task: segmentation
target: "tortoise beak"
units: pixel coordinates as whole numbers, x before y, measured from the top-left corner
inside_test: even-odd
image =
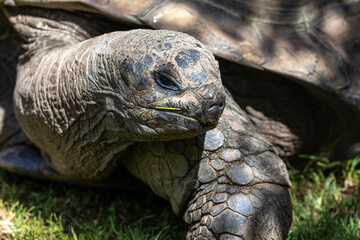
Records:
[[[201,110],[196,112],[194,118],[198,119],[203,125],[208,126],[214,126],[217,124],[220,117],[225,107],[225,96],[221,94],[217,94],[213,99],[209,100],[202,100],[206,102],[204,102],[201,109],[198,110]]]
[[[225,96],[224,91],[222,91],[215,86],[211,84],[210,85],[206,85],[201,88],[197,91],[197,97],[201,103],[201,107],[195,113],[194,117],[200,121],[203,124],[207,126],[216,125],[225,107]]]

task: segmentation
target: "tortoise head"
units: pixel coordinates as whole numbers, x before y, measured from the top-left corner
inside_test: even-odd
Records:
[[[219,67],[212,53],[201,43],[192,37],[182,33],[163,30],[156,31],[152,30],[133,30],[121,37],[121,42],[115,43],[122,49],[115,54],[120,70],[121,79],[117,79],[113,85],[122,93],[127,110],[127,116],[131,124],[130,131],[135,132],[136,140],[159,140],[176,139],[193,136],[215,127],[224,108],[225,102],[225,92],[221,82]]]

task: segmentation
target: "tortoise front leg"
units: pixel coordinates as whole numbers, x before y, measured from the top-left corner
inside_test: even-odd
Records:
[[[227,96],[227,106],[217,128],[207,132],[197,138],[183,141],[143,143],[133,147],[127,158],[123,163],[133,174],[148,184],[157,194],[170,201],[175,213],[183,217],[190,226],[187,239],[282,239],[286,238],[292,219],[292,209],[289,190],[290,184],[285,164],[276,154],[272,145],[256,132],[255,128],[230,96]]]
[[[200,161],[197,178],[199,185],[195,190],[191,197],[184,215],[185,221],[191,225],[187,239],[237,239],[285,239],[291,224],[292,215],[289,188],[290,184],[285,164],[274,152],[273,147],[262,137],[255,132],[253,127],[248,120],[244,118],[240,109],[232,105],[225,112],[217,129],[207,132],[204,141],[204,151]]]

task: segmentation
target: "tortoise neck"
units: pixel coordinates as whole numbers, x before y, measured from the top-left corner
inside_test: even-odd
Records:
[[[51,157],[54,168],[63,174],[70,177],[90,180],[106,178],[115,167],[117,160],[124,150],[133,143],[128,139],[128,130],[123,118],[126,114],[122,112],[121,107],[114,108],[123,104],[121,97],[108,96],[103,92],[111,90],[108,73],[100,74],[99,70],[114,73],[108,67],[112,59],[107,55],[101,55],[102,52],[95,49],[96,43],[103,40],[105,36],[101,36],[71,45],[40,51],[33,55],[29,60],[18,65],[18,73],[16,86],[14,94],[14,104],[17,118],[24,131],[31,140]],[[99,57],[102,63],[99,67]]]

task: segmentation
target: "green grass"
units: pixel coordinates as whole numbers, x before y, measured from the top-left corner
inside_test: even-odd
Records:
[[[288,239],[343,239],[347,239],[351,240],[360,239],[360,195],[359,191],[360,179],[360,157],[342,162],[334,162],[330,163],[327,159],[306,156],[310,161],[303,171],[292,169],[289,171],[292,184],[293,222]]]
[[[150,190],[134,191],[122,191],[118,190],[77,187],[65,184],[42,181],[15,175],[4,171],[0,171],[1,196],[0,201],[0,239],[72,239],[76,240],[89,239],[154,239],[183,239],[186,233],[186,225],[173,214],[168,203],[154,195]],[[359,191],[360,169],[360,157],[347,161],[330,163],[325,159],[308,156],[304,156],[309,159],[309,163],[303,171],[290,168],[290,175],[292,182],[292,198],[294,209],[294,219],[288,239],[360,239],[360,195]]]
[[[0,239],[72,239],[76,240],[101,239],[137,239],[141,240],[180,239],[186,234],[186,225],[172,213],[170,206],[167,202],[154,195],[150,190],[134,191],[123,191],[111,189],[103,189],[79,187],[58,183],[42,181],[15,175],[4,171],[0,171],[1,196],[0,205],[0,231],[12,229],[13,234],[3,233]]]

